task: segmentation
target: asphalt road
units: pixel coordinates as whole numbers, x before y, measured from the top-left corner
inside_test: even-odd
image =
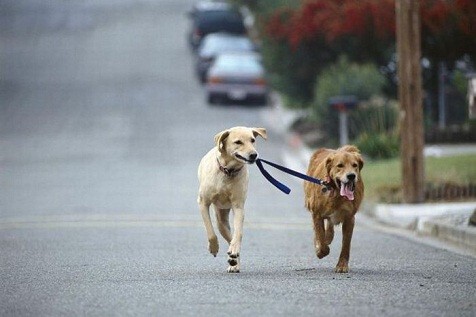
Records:
[[[156,0],[64,1],[2,0],[0,7],[0,316],[137,316],[148,315],[171,316],[277,316],[331,315],[340,316],[476,316],[476,260],[377,230],[361,219],[357,222],[352,248],[349,274],[333,274],[340,244],[340,229],[328,258],[318,261],[313,252],[310,218],[303,206],[301,185],[282,174],[274,174],[293,188],[290,196],[283,195],[265,181],[254,166],[250,167],[250,186],[242,251],[242,273],[226,274],[225,242],[221,240],[221,251],[216,259],[207,253],[206,238],[196,203],[197,182],[196,169],[200,159],[213,145],[213,135],[228,127],[238,125],[265,127],[269,128],[269,141],[258,140],[258,148],[262,157],[279,162],[286,144],[284,137],[270,126],[270,108],[227,105],[210,107],[205,102],[203,91],[193,76],[192,59],[185,40],[188,22],[184,14],[193,1]]]

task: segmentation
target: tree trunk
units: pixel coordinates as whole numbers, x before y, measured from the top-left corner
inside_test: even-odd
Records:
[[[420,35],[421,31],[419,7],[419,0],[396,0],[398,71],[399,82],[398,89],[401,112],[400,121],[403,199],[405,203],[420,203],[424,201],[424,171],[423,150],[424,140],[423,125],[422,90],[421,67],[420,63],[421,53],[421,39]]]

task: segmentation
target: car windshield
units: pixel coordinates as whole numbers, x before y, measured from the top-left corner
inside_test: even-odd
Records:
[[[241,21],[242,17],[240,13],[236,11],[232,10],[226,10],[228,9],[223,10],[217,9],[219,10],[206,10],[197,12],[196,16],[199,22],[205,22],[205,20],[213,22],[229,20],[227,21]]]
[[[255,56],[239,55],[221,55],[217,60],[215,64],[215,68],[225,71],[242,72],[249,72],[258,73],[263,71],[263,68]]]
[[[197,13],[196,22],[201,31],[205,33],[210,33],[215,32],[221,30],[233,33],[242,34],[246,32],[245,28],[241,14],[239,12],[232,10],[209,10]]]

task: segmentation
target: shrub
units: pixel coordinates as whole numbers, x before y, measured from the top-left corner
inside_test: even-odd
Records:
[[[338,112],[328,106],[328,101],[330,97],[342,95],[351,95],[355,96],[360,100],[367,100],[373,96],[380,95],[385,84],[386,80],[374,64],[365,64],[361,65],[349,62],[347,58],[344,56],[339,58],[337,63],[324,70],[317,80],[315,91],[315,97],[313,105],[313,112],[318,122],[326,134],[332,138],[338,139]]]
[[[398,114],[399,112],[397,103],[393,101],[387,101],[381,98],[373,98],[367,102],[362,104],[359,108],[352,112],[350,123],[350,130],[355,139],[355,143],[363,153],[371,158],[391,158],[397,156],[399,152],[398,121]]]
[[[373,159],[386,159],[394,157],[398,155],[399,151],[399,138],[396,136],[388,133],[384,133],[372,134],[364,133],[359,136],[355,142],[356,146],[361,150],[361,152]]]

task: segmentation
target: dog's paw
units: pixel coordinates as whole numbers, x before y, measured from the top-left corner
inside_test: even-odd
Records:
[[[316,254],[319,259],[321,259],[328,255],[330,251],[330,248],[327,246],[320,247],[316,246]]]
[[[240,253],[240,249],[238,245],[236,244],[231,244],[228,249],[227,253],[229,257],[230,258],[234,259],[238,258]]]
[[[336,266],[335,271],[335,273],[348,273],[349,271],[348,262],[344,260],[339,260],[339,261]]]
[[[348,273],[349,271],[349,267],[347,266],[336,266],[335,271],[335,273]]]
[[[228,257],[228,262],[229,266],[227,270],[228,273],[239,273],[240,271],[240,263],[239,254],[229,254]]]
[[[228,261],[228,262],[230,266],[234,266],[238,265],[239,259],[239,254],[229,254]]]
[[[215,258],[217,254],[219,249],[219,246],[217,237],[216,236],[209,239],[208,245],[208,249],[211,254],[212,254]]]
[[[228,273],[240,273],[240,269],[239,265],[235,265],[235,266],[230,265],[227,270]]]

